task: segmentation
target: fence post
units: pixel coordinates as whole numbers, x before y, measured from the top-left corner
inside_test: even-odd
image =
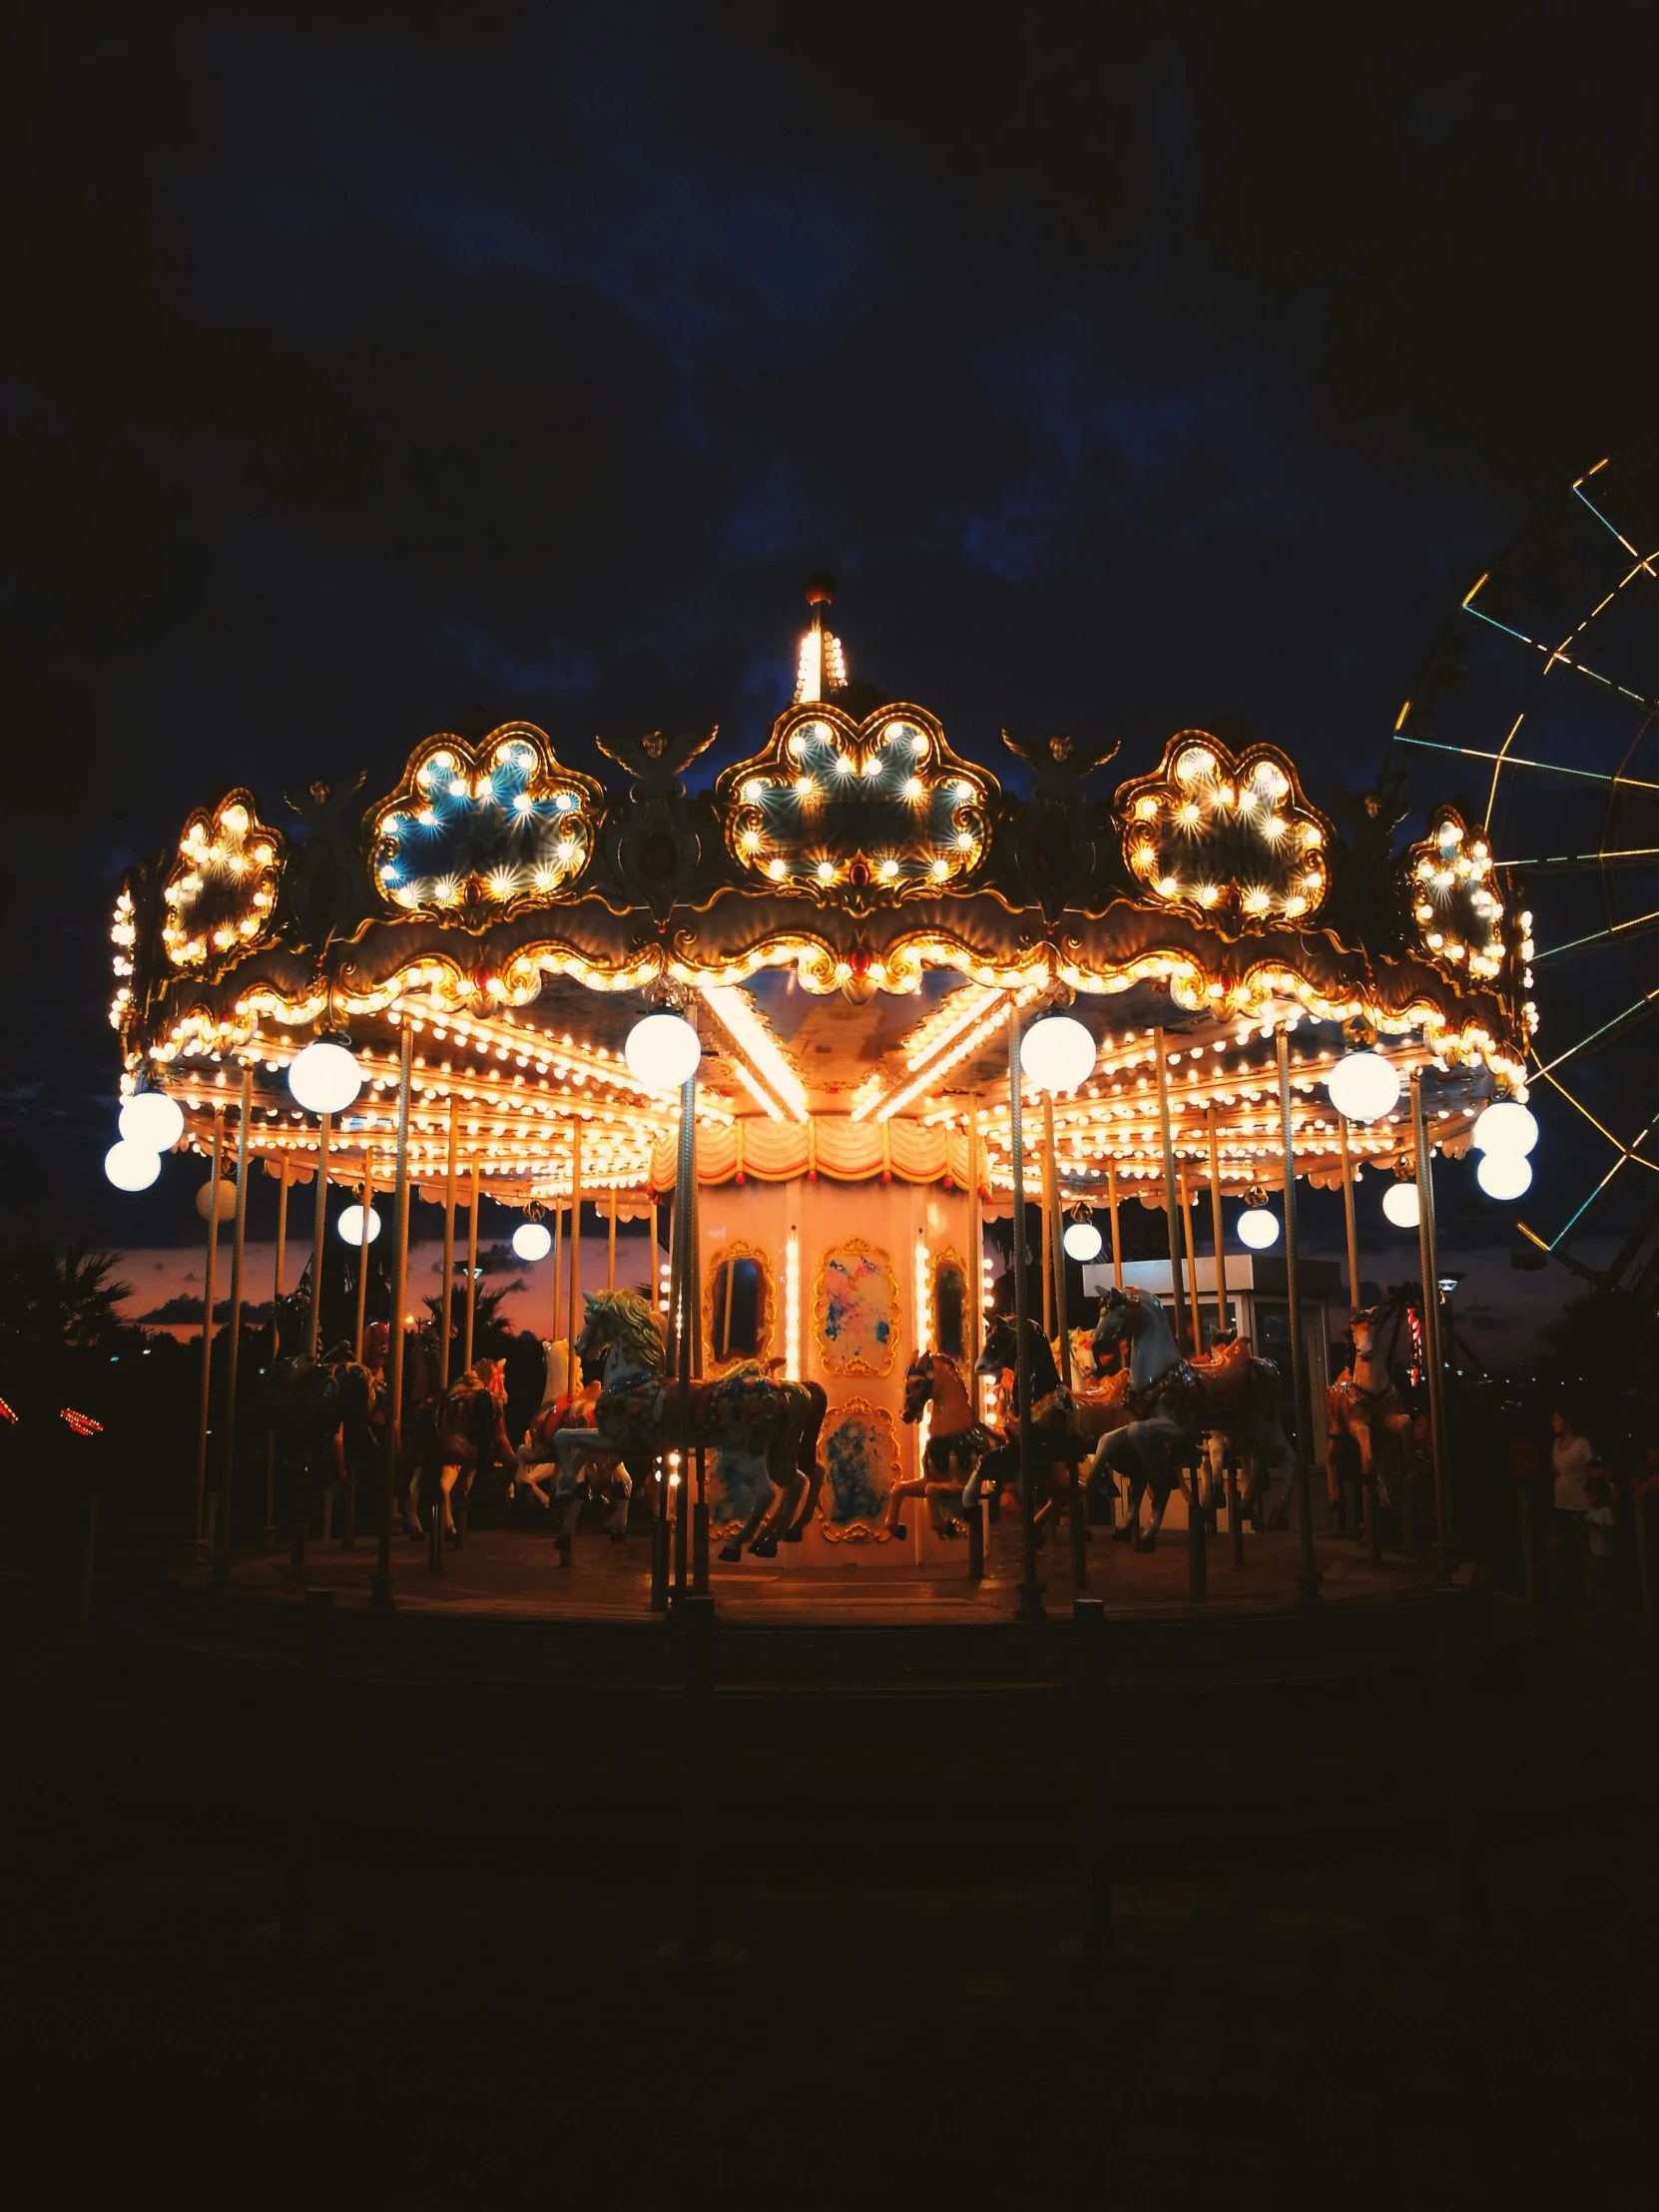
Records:
[[[94,1488],[88,1492],[82,1584],[78,1625],[84,1630],[89,1626],[92,1614],[100,1501],[98,1489]]]
[[[1187,1471],[1189,1483],[1188,1504],[1189,1594],[1193,1603],[1207,1600],[1207,1559],[1205,1535],[1205,1517],[1201,1502],[1199,1469],[1195,1454],[1194,1463]]]
[[[1537,1593],[1530,1487],[1524,1483],[1517,1488],[1517,1497],[1523,1592],[1524,1599],[1529,1608],[1536,1609]],[[1645,1608],[1646,1577],[1644,1565],[1643,1583]]]
[[[662,1967],[687,1974],[709,1974],[738,1964],[742,1956],[731,1945],[711,1939],[710,1899],[713,1824],[709,1764],[713,1735],[712,1721],[716,1623],[714,1598],[690,1591],[679,1596],[674,1615],[680,1626],[682,1647],[680,1866],[677,1939],[661,1947],[655,1956]]]
[[[1441,1712],[1448,1844],[1456,1924],[1463,1934],[1484,1935],[1490,1921],[1478,1781],[1469,1722],[1469,1637],[1472,1590],[1449,1586],[1433,1593],[1432,1600]]]
[[[1236,1453],[1229,1447],[1225,1462],[1227,1503],[1232,1561],[1235,1568],[1242,1568],[1245,1564],[1245,1551],[1242,1510]]]
[[[1638,1496],[1633,1501],[1640,1597],[1644,1631],[1650,1638],[1654,1629],[1649,1553],[1648,1501],[1646,1496]]]
[[[665,1461],[659,1456],[654,1463],[653,1479],[657,1493],[652,1522],[652,1556],[650,1610],[654,1613],[667,1613],[669,1592],[671,1530],[668,1515],[668,1497]]]
[[[280,1906],[279,1938],[284,1947],[303,1947],[311,1934],[311,1908],[319,1746],[334,1597],[332,1590],[305,1590],[301,1618],[301,1641],[294,1713],[294,1760],[291,1785],[287,1845]]]

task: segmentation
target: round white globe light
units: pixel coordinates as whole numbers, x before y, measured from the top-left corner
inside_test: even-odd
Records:
[[[185,1123],[182,1110],[175,1099],[161,1091],[141,1091],[128,1098],[120,1109],[119,1126],[122,1138],[129,1143],[150,1149],[159,1154],[171,1150],[183,1135]]]
[[[355,1100],[362,1086],[362,1073],[355,1056],[344,1046],[321,1038],[308,1045],[295,1056],[288,1069],[288,1083],[291,1094],[301,1107],[318,1115],[340,1113]]]
[[[1472,1131],[1472,1141],[1476,1148],[1487,1154],[1501,1153],[1523,1158],[1535,1148],[1539,1132],[1536,1120],[1525,1106],[1514,1100],[1498,1100],[1487,1106],[1477,1118]]]
[[[1401,1086],[1397,1070],[1383,1055],[1368,1049],[1349,1053],[1335,1065],[1327,1087],[1333,1104],[1351,1123],[1370,1123],[1387,1113],[1397,1101]]]
[[[1476,1171],[1478,1184],[1488,1197],[1500,1201],[1510,1201],[1522,1197],[1532,1183],[1531,1164],[1522,1151],[1488,1151],[1481,1154]]]
[[[364,1226],[364,1208],[359,1204],[352,1204],[342,1210],[337,1223],[337,1232],[343,1242],[354,1247],[360,1246],[365,1241]],[[380,1235],[382,1224],[378,1212],[370,1206],[366,1215],[366,1242],[371,1245]]]
[[[1083,1263],[1092,1262],[1098,1258],[1103,1248],[1103,1240],[1100,1228],[1092,1221],[1069,1223],[1063,1233],[1063,1247],[1066,1254],[1073,1259]]]
[[[1280,1226],[1277,1216],[1265,1207],[1249,1207],[1240,1214],[1237,1224],[1237,1232],[1242,1243],[1254,1252],[1267,1250],[1279,1240]]]
[[[701,1061],[701,1046],[694,1026],[679,1014],[661,1012],[644,1016],[630,1031],[623,1050],[628,1070],[645,1089],[661,1092],[680,1088],[693,1076]]]
[[[514,1230],[511,1241],[513,1251],[519,1259],[528,1263],[539,1262],[547,1257],[552,1248],[552,1237],[545,1225],[539,1222],[524,1222]]]
[[[217,1186],[217,1219],[223,1223],[234,1219],[236,1208],[236,1186],[234,1182],[222,1179]],[[208,1218],[210,1205],[210,1192],[216,1189],[214,1185],[206,1183],[197,1190],[195,1203],[197,1212],[205,1222]]]
[[[153,1185],[160,1175],[160,1154],[148,1146],[123,1138],[107,1151],[104,1164],[107,1177],[117,1189],[136,1193]]]
[[[1394,1226],[1401,1229],[1416,1229],[1419,1221],[1419,1195],[1414,1183],[1395,1180],[1384,1192],[1382,1207],[1385,1218]]]
[[[1096,1042],[1083,1023],[1067,1015],[1049,1015],[1037,1021],[1021,1039],[1020,1064],[1023,1075],[1035,1086],[1050,1093],[1075,1091],[1087,1079],[1096,1062]]]

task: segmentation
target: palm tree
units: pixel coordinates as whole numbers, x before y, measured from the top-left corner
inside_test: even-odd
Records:
[[[114,1309],[131,1294],[129,1286],[111,1279],[117,1256],[81,1245],[69,1247],[61,1259],[42,1241],[29,1241],[0,1256],[0,1334],[20,1349],[99,1348],[125,1326]]]
[[[494,1290],[478,1288],[474,1302],[474,1348],[481,1353],[493,1354],[503,1318],[501,1311],[502,1300],[509,1290],[522,1288],[522,1284],[510,1284]],[[465,1285],[461,1283],[452,1286],[450,1298],[450,1323],[452,1338],[457,1344],[463,1340],[465,1325]],[[442,1330],[442,1294],[433,1294],[425,1297],[424,1304],[431,1317],[434,1329]]]

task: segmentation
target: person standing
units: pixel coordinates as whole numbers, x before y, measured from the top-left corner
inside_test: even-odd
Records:
[[[1582,1604],[1585,1588],[1585,1516],[1592,1502],[1588,1486],[1591,1463],[1595,1457],[1592,1445],[1580,1432],[1572,1415],[1560,1407],[1551,1415],[1554,1438],[1551,1454],[1553,1473],[1552,1545],[1556,1555],[1557,1587],[1563,1603]]]

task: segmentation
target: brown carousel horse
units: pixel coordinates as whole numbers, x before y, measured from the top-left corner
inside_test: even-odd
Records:
[[[934,1534],[952,1538],[964,1534],[963,1523],[949,1511],[950,1501],[959,1500],[987,1454],[1003,1447],[1007,1439],[976,1417],[960,1371],[948,1356],[919,1352],[906,1371],[901,1419],[908,1425],[919,1421],[928,1403],[933,1407],[920,1475],[896,1482],[888,1493],[883,1522],[887,1533],[901,1540],[907,1532],[898,1515],[903,1498],[923,1497]]]
[[[1412,1454],[1412,1417],[1398,1396],[1377,1346],[1378,1320],[1376,1309],[1363,1309],[1352,1313],[1353,1363],[1327,1390],[1328,1433],[1334,1447],[1346,1441],[1358,1452],[1360,1481],[1365,1484],[1377,1483],[1380,1502],[1391,1502],[1391,1477],[1403,1478]],[[1338,1453],[1334,1449],[1328,1462],[1334,1471]]]

